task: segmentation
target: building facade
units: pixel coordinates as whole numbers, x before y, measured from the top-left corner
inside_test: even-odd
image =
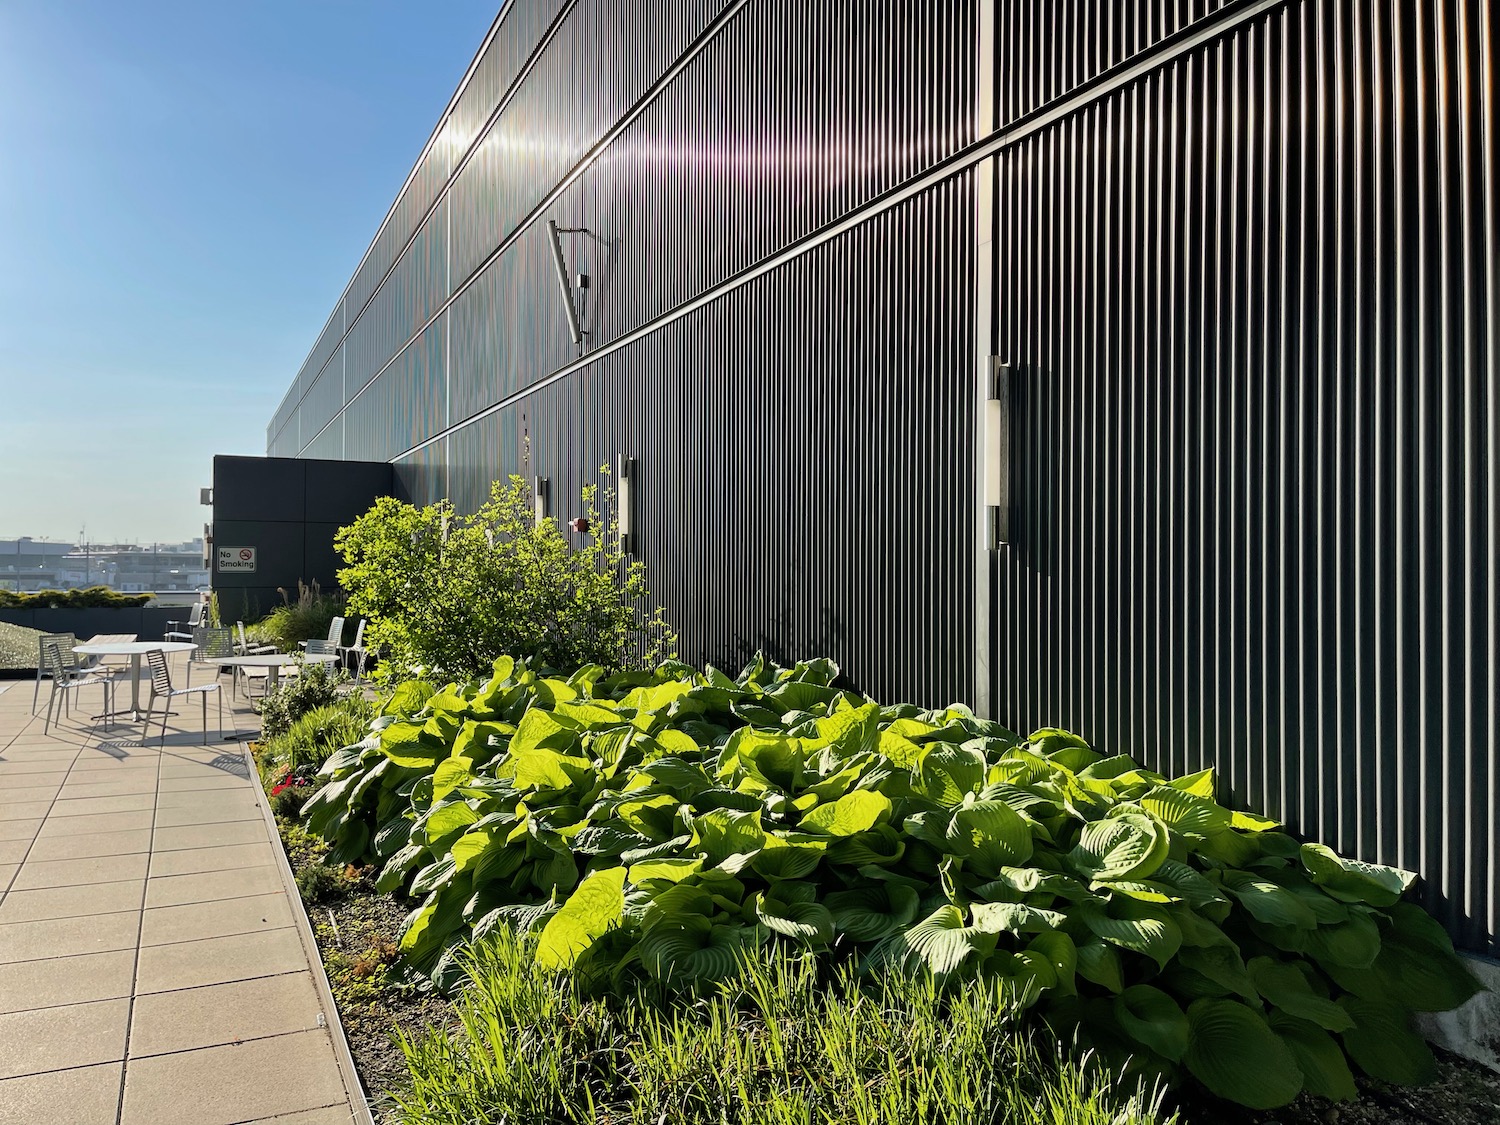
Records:
[[[692,661],[830,654],[876,698],[967,702],[1019,729],[1058,723],[1171,772],[1218,766],[1229,798],[1267,810],[1350,854],[1418,869],[1430,904],[1467,949],[1497,953],[1500,676],[1500,279],[1497,275],[1497,15],[1484,0],[1179,0],[961,0],[848,5],[812,0],[514,0],[504,7],[267,431],[271,456],[390,462],[400,493],[474,508],[497,476],[544,477],[557,515],[617,457],[634,459],[635,545]],[[563,227],[561,288],[548,223]],[[573,342],[564,288],[583,333]]]

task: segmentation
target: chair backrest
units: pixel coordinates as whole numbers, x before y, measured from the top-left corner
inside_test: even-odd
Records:
[[[187,622],[189,629],[202,625],[203,621],[204,606],[202,602],[192,604]]]
[[[350,647],[357,649],[361,647],[367,619],[361,618],[358,623],[354,640]]]
[[[345,618],[340,616],[332,619],[327,637],[327,641],[334,646],[339,646],[342,642],[342,635]]]
[[[39,636],[39,668],[49,674],[56,675],[52,662],[49,658],[47,649],[49,644],[59,650],[60,659],[63,666],[71,669],[77,667],[78,659],[72,648],[77,642],[75,635],[71,633],[44,633]]]
[[[157,649],[147,650],[146,655],[150,670],[151,683],[153,692],[159,694],[169,694],[172,690],[170,674],[165,653]]]
[[[199,647],[193,653],[194,661],[201,663],[211,663],[220,659],[233,657],[234,649],[231,629],[225,627],[208,627],[195,632],[195,640]]]
[[[315,639],[307,641],[306,650],[306,655],[335,655],[337,646],[330,640],[319,640]]]
[[[235,627],[237,633],[239,646],[243,650],[248,649],[248,643],[245,632],[243,621],[237,621]]]
[[[48,639],[59,635],[44,635],[40,642],[42,661],[43,665],[54,679],[59,681],[67,679],[71,670],[65,665],[62,649],[56,640]]]

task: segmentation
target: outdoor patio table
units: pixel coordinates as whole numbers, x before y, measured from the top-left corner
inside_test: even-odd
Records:
[[[79,644],[72,647],[75,653],[94,656],[129,656],[131,660],[131,699],[130,712],[134,721],[139,721],[141,717],[139,706],[139,690],[141,679],[141,656],[149,651],[160,651],[168,654],[194,650],[198,645],[188,642],[176,642],[156,641],[152,642],[116,642]]]
[[[249,667],[267,668],[268,672],[266,688],[268,692],[277,689],[280,669],[286,665],[303,662],[332,664],[338,660],[337,654],[320,654],[312,655],[279,653],[222,658],[215,662],[222,666]]]

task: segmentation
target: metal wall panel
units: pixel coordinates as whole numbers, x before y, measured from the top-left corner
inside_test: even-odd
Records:
[[[1469,949],[1497,951],[1497,596],[1497,309],[1494,15],[1465,2],[1371,4],[1295,2],[1122,89],[1004,153],[997,176],[999,353],[1020,367],[1017,540],[996,558],[996,712],[1015,726],[1058,723],[1175,773],[1214,764],[1234,797],[1348,853],[1421,871],[1428,903]]]

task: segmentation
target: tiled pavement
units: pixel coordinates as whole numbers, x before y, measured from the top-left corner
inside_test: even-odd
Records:
[[[32,681],[0,681],[0,1125],[217,1125],[273,1121],[281,1125],[342,1125],[365,1120],[361,1097],[339,1060],[296,920],[300,906],[288,893],[274,844],[238,742],[202,744],[198,700],[180,700],[163,748],[133,723],[91,732],[83,712],[98,706],[97,689],[86,689],[71,718],[44,736],[42,716],[31,715]],[[222,679],[227,723],[253,732],[258,720],[241,706],[230,718],[229,681]],[[217,738],[215,708],[210,698],[209,738]]]

